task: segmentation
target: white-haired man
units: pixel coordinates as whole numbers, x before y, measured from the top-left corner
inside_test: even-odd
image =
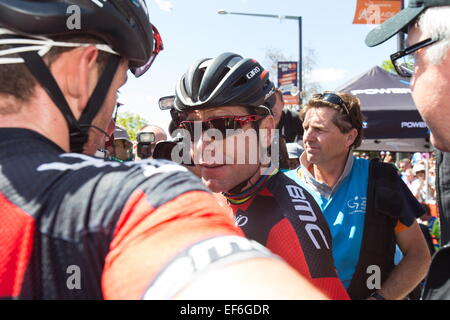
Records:
[[[402,31],[408,33],[407,48],[391,55],[391,59],[398,73],[403,76],[412,78],[411,84],[414,101],[421,115],[426,122],[431,132],[431,141],[435,147],[446,152],[450,151],[450,132],[448,125],[450,118],[450,53],[450,0],[410,0],[408,7],[369,33],[366,39],[366,44],[371,47],[382,43]],[[434,299],[450,299],[450,274],[448,266],[450,262],[450,249],[443,249],[434,258],[431,266],[424,297]],[[444,166],[437,170],[445,174],[438,178],[437,184],[440,201],[442,225],[442,234],[444,239],[449,230],[450,195],[444,190],[448,189],[449,169]],[[449,154],[440,154],[438,158],[438,163],[450,163]]]

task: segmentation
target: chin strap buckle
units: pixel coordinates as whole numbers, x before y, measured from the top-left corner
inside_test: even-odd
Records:
[[[79,130],[81,131],[71,133],[70,136],[70,151],[74,153],[83,153],[83,148],[88,139],[87,129],[83,128]]]

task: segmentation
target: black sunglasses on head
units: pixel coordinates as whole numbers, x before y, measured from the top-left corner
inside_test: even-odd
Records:
[[[350,115],[349,111],[345,103],[337,94],[331,93],[324,93],[322,94],[315,94],[314,93],[313,98],[318,99],[329,102],[333,104],[338,105],[345,111],[347,115]]]

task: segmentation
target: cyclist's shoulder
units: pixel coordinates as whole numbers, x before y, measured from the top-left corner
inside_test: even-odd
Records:
[[[175,193],[179,190],[184,189],[188,186],[199,189],[206,189],[200,181],[184,167],[170,161],[149,159],[135,162],[125,162],[107,161],[86,155],[69,153],[60,155],[58,160],[41,164],[37,169],[39,171],[50,171],[63,173],[68,176],[65,178],[73,182],[79,181],[81,188],[88,188],[89,186],[97,192],[109,194],[114,190],[122,192],[131,192],[137,189],[147,192],[153,191]]]
[[[275,188],[275,185],[277,189],[284,190],[288,190],[293,187],[294,187],[306,190],[305,186],[302,182],[301,184],[301,180],[297,175],[297,169],[293,169],[293,170],[282,171],[278,171],[274,177],[273,182]]]
[[[19,206],[31,212],[39,211],[42,203],[46,203],[46,212],[58,212],[63,211],[69,213],[78,211],[95,212],[120,211],[132,195],[137,192],[146,195],[146,199],[153,208],[157,207],[173,199],[183,193],[196,190],[207,190],[200,180],[183,167],[175,163],[162,160],[149,160],[121,163],[113,161],[107,161],[86,155],[71,153],[62,153],[58,155],[50,155],[44,159],[27,159],[28,163],[19,170],[10,169],[7,179],[11,191],[6,196],[11,199]]]
[[[270,181],[269,188],[273,193],[275,198],[280,202],[284,202],[289,201],[295,199],[308,199],[308,201],[313,201],[313,196],[311,192],[303,182],[299,179],[295,177],[295,170],[290,170],[293,172],[283,172],[279,171]]]

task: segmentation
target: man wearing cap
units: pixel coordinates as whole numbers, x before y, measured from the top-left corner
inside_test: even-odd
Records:
[[[420,203],[425,203],[427,199],[427,186],[428,188],[428,195],[431,196],[435,193],[430,180],[428,183],[425,180],[425,173],[426,169],[424,163],[418,163],[413,167],[413,171],[416,178],[411,184],[411,190],[413,194]]]
[[[121,162],[133,160],[133,155],[132,150],[133,144],[125,128],[118,126],[116,126],[114,133],[114,140],[113,144],[109,145],[107,148],[110,154],[111,159]]]
[[[286,143],[286,146],[288,154],[288,161],[289,167],[290,169],[294,169],[298,167],[300,163],[299,160],[300,155],[302,154],[303,150],[299,144],[295,142],[291,143]]]
[[[380,44],[402,31],[408,33],[407,48],[391,55],[396,70],[401,76],[412,77],[411,85],[413,98],[418,110],[430,129],[430,135],[431,141],[436,148],[446,152],[450,151],[450,131],[447,126],[450,121],[450,53],[450,0],[409,0],[409,6],[375,29],[368,34],[365,41],[368,46],[372,47]],[[450,196],[447,190],[450,177],[450,154],[442,153],[437,156],[438,175],[437,184],[438,198],[440,206],[442,240],[444,245],[450,238]],[[427,285],[431,289],[425,291],[424,298],[450,298],[450,276],[448,265],[450,261],[450,248],[439,253],[439,256],[434,256]],[[433,277],[438,274],[442,277],[437,280]]]
[[[447,126],[450,121],[450,75],[448,71],[450,67],[450,57],[449,53],[450,47],[450,0],[411,0],[408,7],[369,33],[366,38],[366,44],[371,47],[381,44],[399,32],[404,31],[408,32],[407,48],[391,55],[391,59],[397,72],[403,77],[412,77],[411,85],[413,98],[421,115],[426,122],[431,132],[431,140],[434,146],[443,151],[450,151],[450,131]]]

